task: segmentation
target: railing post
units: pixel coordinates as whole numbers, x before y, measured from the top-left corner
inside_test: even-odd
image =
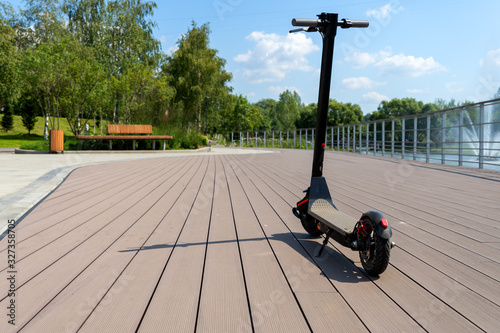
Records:
[[[332,126],[331,129],[331,151],[334,151],[334,131]]]
[[[234,132],[231,132],[231,145],[234,145]]]
[[[257,130],[255,133],[255,147],[258,148],[257,134]]]
[[[249,133],[247,130],[246,137],[246,147],[249,147]]]
[[[414,124],[413,143],[413,160],[416,160],[417,154],[417,127],[418,123],[417,120],[417,116],[415,116],[414,120]]]
[[[406,119],[404,118],[402,118],[402,156],[403,160],[405,157],[406,139],[406,135],[405,135],[406,130],[405,125]]]
[[[336,128],[337,132],[337,151],[340,151],[340,127],[338,127]]]
[[[299,132],[299,149],[301,149],[302,134],[302,129],[300,129]]]
[[[240,149],[242,147],[242,143],[243,137],[242,132],[240,132]]]
[[[446,116],[445,118],[446,112],[443,112],[442,115],[442,122],[441,131],[442,129],[441,136],[441,164],[445,164],[445,142],[446,138],[445,131],[445,126]]]
[[[305,132],[305,147],[306,151],[308,149],[307,145],[308,135],[308,129],[306,129]]]
[[[366,126],[366,153],[368,156],[369,152],[369,123],[367,123]]]
[[[356,153],[356,125],[354,125],[353,128],[353,153]]]
[[[267,148],[266,141],[266,132],[268,131],[264,130],[264,137],[263,138],[264,148]]]
[[[360,155],[363,151],[363,124],[360,124],[359,129],[359,139]]]
[[[347,129],[347,152],[350,152],[350,126],[348,126]]]
[[[485,146],[485,126],[484,103],[480,103],[479,116],[480,120],[479,129],[479,168],[482,169],[484,168],[484,159],[485,153],[484,155]],[[493,140],[490,138],[488,138],[488,140]],[[488,126],[492,126],[489,123]]]
[[[393,118],[391,122],[392,123],[391,126],[392,126],[391,133],[392,138],[391,139],[391,157],[394,157],[395,143],[395,121]]]
[[[374,145],[373,154],[376,155],[377,149],[377,123],[375,122],[373,123],[373,127]]]
[[[280,150],[282,147],[282,131],[278,132],[280,133],[279,144]]]
[[[313,127],[312,132],[311,140],[312,144],[312,148],[314,149],[315,139],[315,130]]]
[[[294,136],[293,143],[294,141],[293,148],[296,149],[296,130],[294,130]]]
[[[427,125],[426,134],[426,141],[427,139],[426,148],[426,162],[429,163],[430,159],[430,145],[431,139],[430,141],[431,135],[430,137],[431,121],[431,116],[429,115],[427,115],[427,122],[426,127]]]
[[[286,145],[288,149],[289,147],[289,130],[287,130],[287,145]]]
[[[272,130],[272,148],[274,149],[275,134],[274,130],[273,132]]]
[[[463,127],[464,123],[463,118],[464,108],[461,108],[459,112],[459,139],[458,137],[459,145],[459,166],[463,166]]]
[[[382,121],[382,156],[385,156],[385,121]]]
[[[342,150],[344,153],[345,149],[345,128],[346,127],[342,126]]]

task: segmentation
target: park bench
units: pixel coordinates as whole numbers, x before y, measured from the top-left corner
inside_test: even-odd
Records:
[[[109,140],[109,147],[112,151],[112,140],[132,140],[132,150],[135,150],[136,140],[153,140],[153,145],[152,149],[155,150],[155,146],[156,140],[163,140],[163,150],[167,149],[166,148],[166,140],[170,140],[174,137],[170,136],[158,135],[152,135],[152,125],[124,125],[108,124],[108,135],[92,136],[94,135],[77,135],[76,137],[81,143],[85,140]]]

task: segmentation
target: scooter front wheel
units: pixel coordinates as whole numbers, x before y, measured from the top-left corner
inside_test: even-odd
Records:
[[[365,251],[360,251],[359,254],[362,265],[365,270],[369,275],[376,276],[384,272],[389,264],[390,253],[391,247],[391,243],[389,239],[385,239],[379,236],[376,232],[372,231],[371,235],[369,235],[370,239],[370,244],[369,248]]]
[[[306,215],[306,216],[300,219],[303,227],[310,235],[314,237],[318,237],[322,235],[323,233],[322,231],[318,229],[318,225],[316,219],[309,215]]]

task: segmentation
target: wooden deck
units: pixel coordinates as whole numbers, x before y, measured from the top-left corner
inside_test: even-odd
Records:
[[[60,187],[35,208],[16,228],[16,327],[8,324],[9,288],[7,260],[7,237],[0,241],[2,275],[0,281],[1,332],[285,332],[498,332],[500,325],[500,173],[340,153],[326,153],[325,174],[335,203],[341,211],[356,217],[366,210],[377,209],[385,214],[393,229],[393,239],[398,245],[391,253],[391,262],[386,272],[376,279],[364,275],[357,253],[331,243],[319,259],[314,256],[322,241],[308,236],[290,210],[302,196],[310,178],[312,151],[289,150],[270,154],[193,156],[119,162],[85,167],[75,170]]]

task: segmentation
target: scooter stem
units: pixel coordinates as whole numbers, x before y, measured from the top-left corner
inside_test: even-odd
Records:
[[[334,13],[323,13],[320,17],[323,23],[318,27],[320,32],[322,33],[323,41],[322,58],[320,80],[316,129],[314,149],[312,173],[312,177],[322,177],[327,122],[329,102],[329,96],[331,80],[334,46],[334,42],[337,30],[338,14]]]

